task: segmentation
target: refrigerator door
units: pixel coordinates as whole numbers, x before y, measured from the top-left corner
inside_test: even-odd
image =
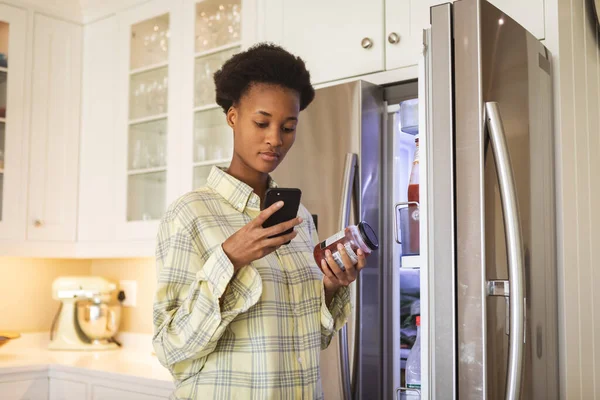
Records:
[[[458,399],[552,399],[558,397],[556,271],[551,80],[550,55],[542,44],[504,13],[483,0],[461,0],[453,4],[454,76],[456,242],[456,302]],[[493,150],[491,146],[490,132],[495,134]]]
[[[382,88],[360,81],[356,81],[317,90],[314,102],[301,113],[294,146],[282,163],[272,175],[281,187],[296,187],[302,189],[302,202],[312,214],[318,216],[318,237],[323,240],[339,231],[346,222],[346,217],[352,225],[362,220],[368,222],[377,233],[381,244],[385,243],[380,230],[380,135],[384,110]],[[380,284],[380,259],[377,251],[369,256],[367,265],[356,282],[351,285],[354,295],[353,313],[345,328],[336,335],[329,346],[321,355],[321,375],[325,399],[381,399],[381,380],[382,372],[381,339],[382,333]],[[357,168],[352,172],[353,160]]]

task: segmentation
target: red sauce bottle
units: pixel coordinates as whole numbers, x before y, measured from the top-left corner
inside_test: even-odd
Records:
[[[320,243],[315,246],[313,253],[315,261],[320,268],[321,266],[321,261],[326,258],[325,254],[326,250],[330,250],[334,259],[340,268],[344,270],[345,268],[342,261],[341,256],[337,248],[338,244],[342,244],[345,248],[348,255],[355,266],[358,262],[358,257],[356,253],[359,248],[366,254],[370,254],[373,251],[378,249],[378,239],[373,229],[365,222],[361,222],[357,225],[351,225]]]
[[[403,250],[407,254],[420,254],[420,225],[419,206],[415,205],[409,205],[408,215],[409,223],[408,221],[409,237],[409,248]],[[409,183],[407,197],[409,202],[415,202],[419,203],[419,139],[416,137],[415,142],[416,149],[415,150],[413,163]]]

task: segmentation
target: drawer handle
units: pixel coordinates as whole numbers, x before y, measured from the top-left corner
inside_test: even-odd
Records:
[[[400,39],[400,37],[397,33],[393,32],[388,35],[388,42],[391,44],[395,44],[399,43]]]
[[[38,219],[37,218],[34,222],[34,226],[37,228],[42,227],[44,224],[42,220]]]
[[[361,42],[361,46],[365,49],[369,49],[373,46],[373,42],[370,38],[366,37],[364,38],[363,38]]]

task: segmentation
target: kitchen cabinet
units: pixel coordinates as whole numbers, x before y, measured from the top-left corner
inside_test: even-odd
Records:
[[[448,0],[354,0],[350,1],[334,0],[328,1],[308,0],[300,2],[292,0],[264,0],[259,11],[261,27],[259,35],[260,39],[276,42],[305,60],[310,71],[313,83],[320,83],[404,67],[416,65],[422,50],[423,29],[430,25],[430,7],[448,2]],[[544,39],[544,0],[519,1],[515,0],[490,0],[490,2],[501,9],[540,39]]]
[[[26,138],[24,126],[26,117],[24,110],[26,47],[26,37],[27,15],[25,10],[0,3],[0,239],[25,240],[26,205],[24,200],[26,195],[26,186],[22,183],[27,181],[26,164],[24,157],[25,151]]]
[[[226,0],[182,1],[154,0],[108,18],[86,25],[84,29],[84,55],[80,185],[79,193],[78,240],[82,253],[94,256],[152,256],[158,223],[168,205],[179,196],[204,183],[212,165],[228,165],[232,152],[232,135],[221,110],[215,103],[212,75],[230,55],[256,42],[255,0]]]
[[[81,80],[82,32],[81,26],[42,15],[37,13],[34,18],[31,123],[30,165],[28,199],[27,238],[31,240],[52,241],[75,241],[76,236],[79,135]]]
[[[167,400],[169,397],[158,396],[126,390],[119,389],[106,387],[97,385],[93,385],[92,388],[92,400],[112,400],[116,399],[123,400]]]
[[[63,379],[53,378],[49,380],[49,400],[87,400],[87,386],[85,383]]]
[[[265,27],[261,33],[264,39],[278,43],[291,52],[303,58],[310,72],[313,83],[318,83],[385,70],[384,12],[385,0],[331,0],[327,1],[313,0],[298,1],[294,0],[265,0],[261,13]]]
[[[0,392],[2,400],[48,400],[48,378],[42,378],[40,379],[33,379],[4,382],[0,382]]]

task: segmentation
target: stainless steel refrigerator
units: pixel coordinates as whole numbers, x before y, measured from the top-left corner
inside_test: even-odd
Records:
[[[322,379],[326,399],[398,399],[415,395],[430,399],[558,399],[558,370],[554,177],[551,74],[550,52],[534,37],[499,9],[482,0],[464,0],[431,8],[431,28],[425,32],[419,80],[378,86],[360,80],[319,89],[312,105],[301,114],[296,143],[274,175],[280,186],[299,187],[303,193],[302,203],[317,217],[319,238],[324,239],[350,223],[366,220],[378,233],[381,248],[368,258],[368,264],[353,287],[354,303],[352,318],[322,355]],[[401,214],[407,199],[407,185],[415,149],[413,135],[418,132],[420,150],[419,253],[408,254]],[[406,296],[413,296],[416,286],[421,324],[421,393],[404,391],[407,328],[414,315],[406,315]]]

